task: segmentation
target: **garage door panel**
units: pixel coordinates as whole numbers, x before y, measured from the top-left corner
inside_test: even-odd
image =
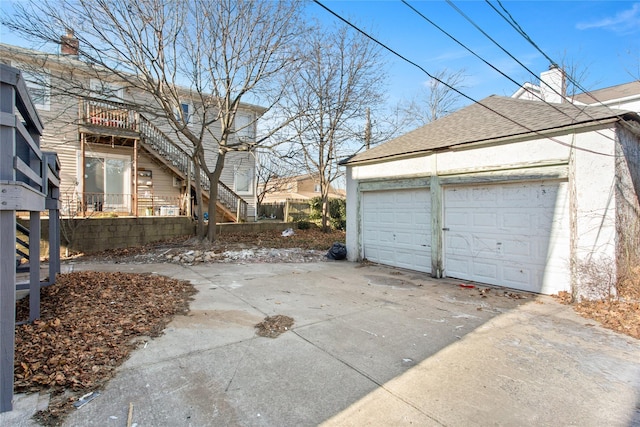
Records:
[[[518,239],[504,239],[501,243],[502,248],[501,253],[507,254],[511,257],[518,258],[522,261],[531,261],[532,257],[538,259],[540,256],[539,245],[536,245],[529,240],[525,240],[525,235]]]
[[[497,271],[498,269],[496,265],[492,263],[477,261],[472,266],[473,276],[477,278],[476,280],[487,282],[496,280],[497,276]]]
[[[453,226],[461,227],[466,226],[470,218],[465,211],[456,211],[455,209],[451,209],[449,216],[449,220],[448,225]]]
[[[431,244],[430,195],[428,189],[413,189],[396,191],[376,191],[363,193],[363,256],[370,261],[421,271],[429,272],[431,264]]]
[[[498,215],[494,213],[483,212],[473,213],[473,228],[483,227],[487,227],[494,228],[498,225],[497,224]]]
[[[472,275],[470,258],[466,256],[451,255],[447,259],[447,276],[454,277],[462,279],[469,279]]]
[[[531,215],[528,213],[516,212],[504,212],[502,216],[502,226],[507,229],[514,230],[529,230],[531,225]]]
[[[532,281],[532,274],[535,274],[528,268],[524,268],[520,265],[503,265],[503,273],[505,285],[510,287],[528,290],[530,290]]]
[[[569,229],[567,199],[567,184],[563,182],[536,182],[534,183],[498,184],[449,188],[444,190],[444,226],[447,230],[444,236],[444,251],[445,275],[537,292],[554,293],[560,290],[569,290]],[[469,257],[467,266],[459,259],[463,254]]]

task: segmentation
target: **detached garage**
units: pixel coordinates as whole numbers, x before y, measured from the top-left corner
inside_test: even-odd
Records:
[[[350,261],[364,260],[429,273],[435,277],[449,277],[547,294],[568,291],[579,297],[590,297],[600,292],[582,272],[586,264],[594,264],[610,269],[613,278],[626,262],[619,253],[638,252],[640,229],[640,117],[635,113],[601,107],[577,107],[571,104],[555,104],[493,96],[439,120],[342,162],[347,167],[347,247]]]

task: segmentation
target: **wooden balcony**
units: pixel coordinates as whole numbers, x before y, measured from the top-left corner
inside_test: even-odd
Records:
[[[90,133],[95,135],[110,136],[128,138],[138,138],[139,134],[139,123],[140,117],[138,112],[124,104],[110,101],[85,99],[81,105],[81,125],[83,126],[85,133]]]

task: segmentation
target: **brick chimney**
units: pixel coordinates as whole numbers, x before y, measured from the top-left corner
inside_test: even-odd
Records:
[[[566,96],[566,82],[564,70],[555,64],[551,64],[548,71],[543,72],[540,76],[540,88],[542,100],[552,103],[563,103]]]
[[[61,54],[65,55],[78,56],[79,48],[79,43],[78,39],[74,35],[74,31],[71,29],[67,29],[67,34],[62,36],[61,37]]]

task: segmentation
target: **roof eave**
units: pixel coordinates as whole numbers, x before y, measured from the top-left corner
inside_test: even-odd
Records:
[[[518,134],[513,134],[496,138],[482,139],[460,143],[434,149],[415,151],[392,155],[382,156],[356,161],[345,160],[340,164],[346,166],[358,166],[379,163],[391,160],[399,160],[423,156],[440,151],[453,151],[494,144],[502,144],[522,141],[542,137],[549,138],[555,135],[565,133],[577,129],[584,129],[592,127],[599,127],[620,121],[628,116],[637,122],[640,122],[638,115],[634,113],[627,113],[605,119],[576,123],[559,127],[536,131],[531,131]]]

